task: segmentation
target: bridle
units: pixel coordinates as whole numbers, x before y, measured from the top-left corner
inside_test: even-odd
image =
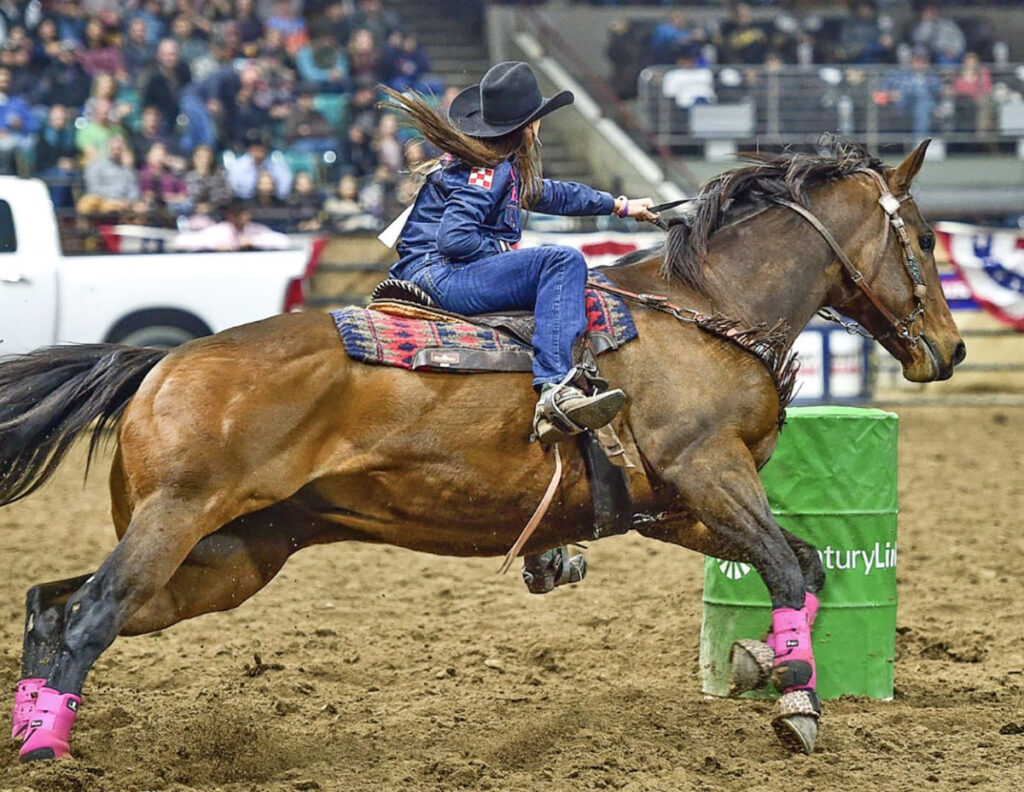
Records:
[[[842,318],[839,313],[829,307],[817,312],[822,318],[842,325],[848,332],[881,341],[894,336],[905,341],[910,348],[916,348],[922,334],[913,334],[913,326],[917,319],[924,315],[927,290],[922,277],[920,264],[912,249],[906,225],[899,212],[902,203],[913,198],[908,190],[896,196],[891,192],[884,178],[874,170],[863,168],[857,171],[867,174],[873,179],[881,194],[878,202],[886,214],[883,241],[870,275],[866,278],[845,252],[831,233],[813,213],[801,204],[779,197],[771,198],[773,203],[796,212],[816,229],[829,246],[850,278],[890,326],[888,331],[875,336],[856,323]],[[878,274],[888,243],[890,227],[894,230],[903,248],[903,264],[912,282],[916,308],[900,320],[882,301],[870,285]],[[674,305],[666,296],[648,293],[634,293],[621,288],[589,280],[588,287],[617,295],[670,315],[685,323],[702,324],[712,317],[694,309]],[[674,207],[693,199],[682,199],[650,207],[650,211],[657,212]]]
[[[924,315],[927,290],[922,277],[920,264],[912,249],[906,225],[899,212],[902,203],[911,198],[909,191],[894,195],[881,175],[874,170],[861,169],[874,180],[881,194],[878,202],[886,214],[888,222],[885,226],[885,234],[874,266],[868,278],[859,270],[829,231],[810,210],[798,203],[778,197],[771,200],[775,203],[792,210],[809,222],[822,236],[844,268],[849,277],[890,326],[888,331],[880,335],[877,340],[888,338],[894,335],[907,343],[910,348],[915,348],[922,335],[913,333],[913,326],[917,319]],[[888,236],[890,227],[894,230],[903,248],[903,264],[912,282],[916,308],[903,319],[897,318],[882,301],[870,285],[877,275],[888,244]],[[868,337],[874,337],[855,323],[843,321],[833,309],[823,309],[818,313],[825,319],[839,323],[849,331]]]

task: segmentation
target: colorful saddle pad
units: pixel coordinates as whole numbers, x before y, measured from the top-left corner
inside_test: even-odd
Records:
[[[532,347],[510,333],[454,315],[440,320],[417,318],[423,309],[399,303],[381,305],[380,309],[353,307],[331,311],[349,357],[359,361],[413,370],[458,372],[462,373],[532,371]],[[586,293],[588,332],[593,350],[597,354],[616,349],[637,337],[637,331],[628,308],[619,297],[589,288]],[[393,307],[400,315],[382,312]]]

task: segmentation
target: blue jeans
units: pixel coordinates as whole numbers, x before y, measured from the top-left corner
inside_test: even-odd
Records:
[[[535,316],[533,382],[535,387],[560,381],[574,365],[572,347],[586,328],[585,293],[587,266],[582,254],[573,247],[551,246],[510,251],[466,263],[454,263],[442,257],[433,260],[411,276],[412,280],[427,291],[441,308],[466,315],[513,310],[533,310]]]

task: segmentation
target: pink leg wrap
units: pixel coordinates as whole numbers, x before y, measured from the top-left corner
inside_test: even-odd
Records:
[[[804,609],[807,611],[809,627],[813,627],[819,607],[819,599],[815,594],[808,592],[805,594]]]
[[[17,685],[12,716],[12,739],[21,740],[27,727],[32,713],[35,707],[36,697],[39,689],[45,684],[46,680],[41,678],[22,679]]]
[[[811,629],[810,620],[813,614],[805,607],[799,609],[781,608],[772,611],[772,631],[768,643],[773,648],[775,655],[773,666],[779,672],[789,668],[788,672],[780,675],[784,682],[781,687],[782,692],[804,689],[814,690],[816,681],[816,674],[811,639]]]
[[[81,701],[79,696],[72,694],[63,694],[50,688],[42,687],[38,692],[35,707],[30,719],[25,739],[19,753],[22,761],[70,757],[69,744],[70,733],[78,712]]]

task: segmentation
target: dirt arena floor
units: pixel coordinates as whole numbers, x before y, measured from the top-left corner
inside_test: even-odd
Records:
[[[589,549],[590,573],[583,585],[532,598],[515,576],[497,577],[497,559],[455,560],[355,544],[323,547],[295,557],[269,588],[234,612],[204,617],[152,636],[120,640],[101,659],[89,680],[73,741],[77,761],[19,766],[11,743],[0,765],[0,790],[49,792],[375,790],[744,790],[751,792],[826,790],[1019,790],[1024,788],[1024,534],[1024,408],[901,409],[900,610],[895,700],[887,703],[859,698],[828,702],[815,755],[788,757],[773,737],[769,703],[706,699],[698,687],[701,557],[631,535],[598,542]],[[94,476],[82,490],[81,452],[75,454],[57,480],[27,502],[0,510],[0,535],[4,543],[0,582],[0,687],[9,692],[19,676],[23,591],[33,583],[93,570],[112,546],[103,476]]]

